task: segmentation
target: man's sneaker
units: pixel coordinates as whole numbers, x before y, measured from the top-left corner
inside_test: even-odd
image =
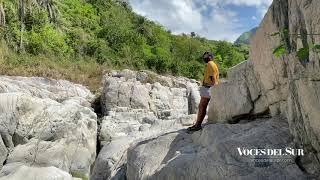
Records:
[[[190,132],[193,132],[197,131],[202,130],[202,127],[200,126],[194,125],[186,129]]]

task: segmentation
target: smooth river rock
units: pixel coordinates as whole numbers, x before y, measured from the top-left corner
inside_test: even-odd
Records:
[[[148,179],[157,180],[168,179],[172,180],[177,179],[191,180],[198,179],[226,179],[231,180],[235,179],[239,180],[274,179],[294,179],[299,180],[311,178],[303,173],[295,163],[296,156],[241,156],[237,148],[271,148],[283,149],[289,147],[294,148],[293,139],[289,132],[288,125],[285,121],[278,119],[267,120],[261,119],[251,123],[231,125],[225,124],[214,124],[205,126],[203,131],[194,133],[191,135],[182,130],[162,135],[155,138],[142,141],[133,146],[129,149],[127,157],[126,176],[128,180],[139,180]],[[254,162],[259,158],[263,158],[267,160],[271,158],[280,158],[281,162]]]
[[[16,178],[24,176],[29,180],[34,179],[37,172],[42,179],[72,179],[72,177],[89,178],[91,165],[95,162],[96,154],[97,130],[97,116],[90,106],[93,96],[89,90],[82,86],[65,81],[58,81],[41,78],[31,78],[0,76],[0,132],[1,136],[0,147],[0,162],[5,165],[0,172],[2,179]],[[18,168],[14,165],[21,163],[24,164]],[[30,171],[30,176],[25,174]]]

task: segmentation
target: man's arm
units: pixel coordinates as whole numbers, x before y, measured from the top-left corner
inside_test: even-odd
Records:
[[[210,76],[211,80],[213,84],[211,85],[215,85],[219,83],[219,70],[216,64],[213,64],[212,69],[212,75],[214,76]]]
[[[209,85],[215,85],[216,83],[215,77],[214,76],[210,76],[210,79],[212,83]]]

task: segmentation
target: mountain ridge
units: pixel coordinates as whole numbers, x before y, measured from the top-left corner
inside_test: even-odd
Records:
[[[250,45],[251,38],[254,36],[258,28],[259,27],[256,27],[254,28],[249,31],[242,33],[237,39],[234,43],[234,44],[238,45],[243,44]]]

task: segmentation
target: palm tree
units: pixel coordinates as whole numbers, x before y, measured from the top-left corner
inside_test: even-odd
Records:
[[[37,4],[47,11],[51,20],[52,21],[56,21],[58,16],[58,11],[55,5],[55,0],[34,0],[32,1],[36,1]]]
[[[26,7],[26,3],[25,1],[27,0],[19,0],[19,4],[20,20],[21,24],[20,35],[20,51],[23,51],[24,49],[23,41],[23,37],[25,26],[25,21]]]
[[[191,34],[190,34],[192,38],[196,36],[196,33],[195,32],[191,32]]]
[[[192,41],[194,40],[192,40],[195,36],[196,38],[196,33],[195,32],[191,32],[190,35],[191,39],[189,39],[189,60],[193,59],[192,58]]]
[[[5,12],[3,7],[3,3],[2,0],[0,0],[0,26],[4,26],[6,22],[5,17]]]
[[[39,6],[46,10],[48,13],[51,21],[56,21],[58,16],[58,11],[54,4],[56,2],[53,0],[19,0],[20,22],[21,21],[20,47],[20,51],[23,51],[24,49],[23,41],[23,37],[25,26],[25,20],[26,14],[27,12],[31,13],[32,11],[32,7],[35,6]]]

